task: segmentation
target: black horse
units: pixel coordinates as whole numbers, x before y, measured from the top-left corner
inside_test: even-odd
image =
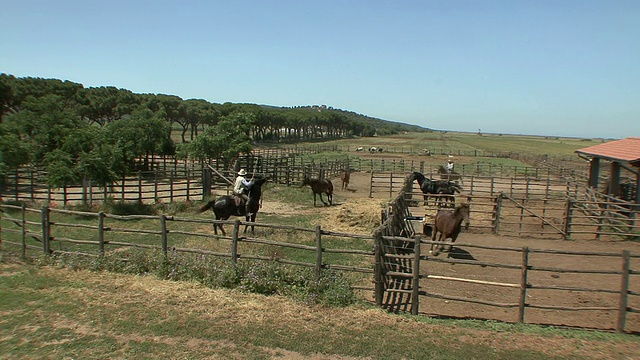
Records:
[[[215,220],[227,220],[231,216],[244,216],[247,222],[251,222],[255,223],[256,216],[259,209],[262,190],[262,186],[268,179],[261,177],[250,181],[248,188],[248,195],[249,199],[246,207],[249,211],[250,215],[246,213],[244,201],[241,197],[234,195],[230,195],[222,196],[216,199],[211,200],[200,208],[200,213],[212,208],[215,215]],[[223,235],[226,235],[221,223],[214,223],[214,231],[217,236],[219,227]],[[253,224],[251,227],[251,234],[255,233]],[[247,224],[244,230],[245,234],[249,225]]]
[[[305,176],[300,186],[301,187],[308,185],[310,186],[314,195],[314,208],[316,205],[316,194],[319,194],[320,198],[324,205],[328,205],[332,205],[332,199],[334,187],[332,182],[328,179],[313,179]],[[328,204],[323,199],[322,195],[323,193],[327,195]]]
[[[418,183],[424,195],[425,205],[428,205],[428,198],[436,194],[437,198],[436,203],[440,206],[446,205],[447,202],[451,202],[455,206],[455,192],[460,193],[462,189],[459,185],[453,182],[444,180],[434,180],[427,178],[420,172],[413,172],[412,176]]]

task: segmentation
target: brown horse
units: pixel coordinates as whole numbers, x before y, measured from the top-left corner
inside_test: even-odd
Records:
[[[447,239],[451,239],[451,243],[455,242],[461,230],[461,225],[464,219],[465,223],[465,229],[468,229],[470,220],[469,221],[470,211],[469,204],[463,203],[455,208],[454,210],[439,210],[435,217],[431,241],[436,241],[436,237],[439,232],[440,235],[438,241],[443,242]],[[447,245],[446,251],[444,245],[434,243],[431,247],[430,253],[436,256],[442,251],[450,252],[453,245]]]
[[[349,184],[350,178],[350,173],[348,169],[342,169],[340,173],[340,178],[342,182],[342,190],[347,190]]]
[[[303,187],[307,185],[311,187],[314,197],[314,208],[316,205],[316,194],[319,194],[320,198],[324,205],[328,205],[332,205],[333,187],[333,183],[328,179],[312,179],[307,176],[305,176],[300,187]],[[327,195],[328,204],[323,199],[322,195],[323,193]]]
[[[452,181],[456,181],[454,182],[460,181],[460,184],[464,185],[462,177],[462,175],[454,171],[448,172],[445,168],[444,166],[440,165],[438,169],[438,175],[439,173],[441,179],[443,180]]]

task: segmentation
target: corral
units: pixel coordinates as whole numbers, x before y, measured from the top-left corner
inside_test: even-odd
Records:
[[[578,231],[579,225],[564,222],[572,206],[565,195],[573,189],[560,179],[537,179],[512,177],[506,180],[493,177],[469,176],[464,179],[467,189],[457,201],[470,201],[472,208],[472,226],[470,231],[462,234],[450,258],[421,258],[420,254],[426,254],[428,242],[423,242],[419,253],[420,305],[415,311],[433,316],[492,319],[510,322],[521,321],[522,307],[526,308],[524,322],[604,329],[620,328],[619,313],[624,306],[626,322],[621,324],[625,332],[639,332],[637,315],[639,290],[638,271],[638,243],[627,240],[606,226],[608,221],[597,219]],[[319,229],[306,229],[317,238],[318,231],[331,240],[321,243],[335,253],[350,253],[363,256],[357,265],[339,262],[330,255],[312,265],[320,269],[325,267],[373,273],[372,265],[375,254],[365,247],[360,249],[349,248],[349,236],[363,219],[380,218],[380,203],[391,199],[403,189],[405,172],[352,172],[348,191],[336,191],[336,206],[294,210],[315,212],[321,211],[325,220]],[[413,188],[402,196],[409,206],[402,219],[432,216],[436,209],[423,207],[421,194]],[[391,311],[414,311],[408,299],[412,289],[403,284],[395,294],[388,292],[385,303]],[[208,250],[209,254],[234,258],[240,252],[244,258],[274,259],[274,255],[252,254],[245,248],[227,254],[228,244],[213,250]],[[270,199],[267,191],[261,213],[285,217],[291,207]],[[194,233],[173,231],[171,236],[210,236],[210,220],[193,220],[197,228]],[[278,244],[268,243],[268,234],[278,228],[266,226],[262,231],[263,239],[243,239],[239,242],[267,244],[269,252],[277,249]],[[365,281],[360,287],[364,296],[376,302],[372,287]],[[167,235],[166,224],[164,230],[141,229],[137,230],[164,239]],[[375,238],[367,234],[359,234],[360,238],[373,247]],[[300,249],[311,251],[318,247],[312,234],[310,243]],[[521,281],[523,268],[529,270],[524,286]],[[283,252],[276,250],[280,261],[287,261]],[[158,241],[151,241],[143,246],[158,247]],[[409,220],[411,227],[418,229],[419,222]],[[632,235],[637,229],[635,223],[629,223]],[[623,287],[626,268],[628,288]],[[521,297],[523,286],[526,290],[524,302]],[[415,239],[419,234],[406,234]],[[542,194],[539,199],[530,194]],[[383,179],[390,179],[385,187]],[[625,250],[632,251],[625,258]],[[114,240],[108,246],[118,245]],[[104,229],[103,224],[94,228]],[[66,240],[57,235],[57,240]]]

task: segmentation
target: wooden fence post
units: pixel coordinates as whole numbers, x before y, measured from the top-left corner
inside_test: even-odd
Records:
[[[174,191],[174,174],[175,170],[171,170],[170,173],[170,203],[173,203]]]
[[[50,211],[48,207],[44,206],[41,211],[42,233],[43,250],[45,255],[50,255]]]
[[[204,200],[211,197],[211,179],[212,181],[211,171],[207,166],[203,166],[202,171],[202,179],[203,193],[202,200]]]
[[[417,235],[413,238],[415,239],[414,248],[413,275],[412,273],[413,278],[412,298],[412,306],[411,311],[412,315],[418,315],[419,309],[419,302],[420,264],[420,235]]]
[[[373,184],[374,174],[373,170],[371,170],[370,183],[369,198],[373,198]]]
[[[21,211],[21,217],[22,237],[22,258],[26,258],[26,248],[27,250],[26,241],[26,231],[27,233],[26,226],[26,204],[22,202]]]
[[[390,180],[389,178],[390,183],[390,187],[389,196],[391,199],[393,196],[393,170],[390,174]]]
[[[567,201],[565,212],[564,227],[564,239],[566,240],[570,239],[571,224],[573,208],[573,203],[572,199],[568,198]]]
[[[102,211],[98,213],[98,218],[99,222],[98,227],[98,235],[99,249],[102,255],[106,254],[105,253],[104,231],[104,221],[105,215]]]
[[[165,261],[167,259],[168,243],[168,237],[167,222],[166,224],[167,219],[165,214],[160,215],[161,226],[161,230],[162,250]]]
[[[375,245],[374,256],[375,260],[374,277],[374,282],[375,288],[374,293],[375,301],[377,306],[382,306],[383,300],[384,291],[384,287],[382,259],[383,254],[382,243],[382,232],[378,230],[374,233],[375,241]]]
[[[143,202],[142,195],[142,175],[140,169],[138,172],[138,202],[141,204]]]
[[[154,171],[154,202],[158,202],[158,171],[159,171],[157,167]]]
[[[624,332],[625,325],[626,321],[626,317],[628,300],[629,286],[630,262],[630,253],[627,249],[622,252],[622,262],[621,283],[620,296],[618,316],[616,330],[618,332]]]
[[[240,220],[236,219],[234,223],[233,233],[232,234],[231,255],[231,260],[233,265],[237,265],[238,253],[237,251],[238,247],[239,234],[240,224]]]
[[[316,232],[315,230],[316,238],[316,257],[315,274],[316,280],[319,280],[320,276],[321,276],[323,252],[321,237],[321,227],[320,225],[316,225]]]
[[[495,198],[495,200],[493,212],[494,219],[493,220],[493,229],[492,229],[494,234],[499,234],[500,222],[501,211],[502,203],[502,193]]]
[[[529,257],[529,247],[523,247],[522,250],[521,279],[520,277],[520,293],[518,311],[518,323],[524,323],[525,310],[526,304],[526,293],[528,286],[528,271],[529,267],[528,263]]]
[[[190,169],[185,167],[186,177],[186,201],[189,202],[190,202]]]

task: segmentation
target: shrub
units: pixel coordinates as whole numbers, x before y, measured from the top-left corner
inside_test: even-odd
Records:
[[[75,270],[85,269],[93,271],[107,271],[135,275],[152,275],[165,280],[198,282],[210,288],[239,288],[248,292],[270,295],[276,294],[286,296],[307,304],[319,304],[329,306],[345,306],[355,303],[356,297],[349,282],[343,274],[332,270],[323,270],[319,279],[316,279],[313,269],[293,266],[271,261],[247,261],[234,265],[228,259],[188,253],[171,253],[165,258],[160,250],[150,251],[145,249],[130,248],[119,251],[111,251],[103,256],[89,257],[78,254],[57,254],[51,257],[51,261],[44,265],[50,264]]]

